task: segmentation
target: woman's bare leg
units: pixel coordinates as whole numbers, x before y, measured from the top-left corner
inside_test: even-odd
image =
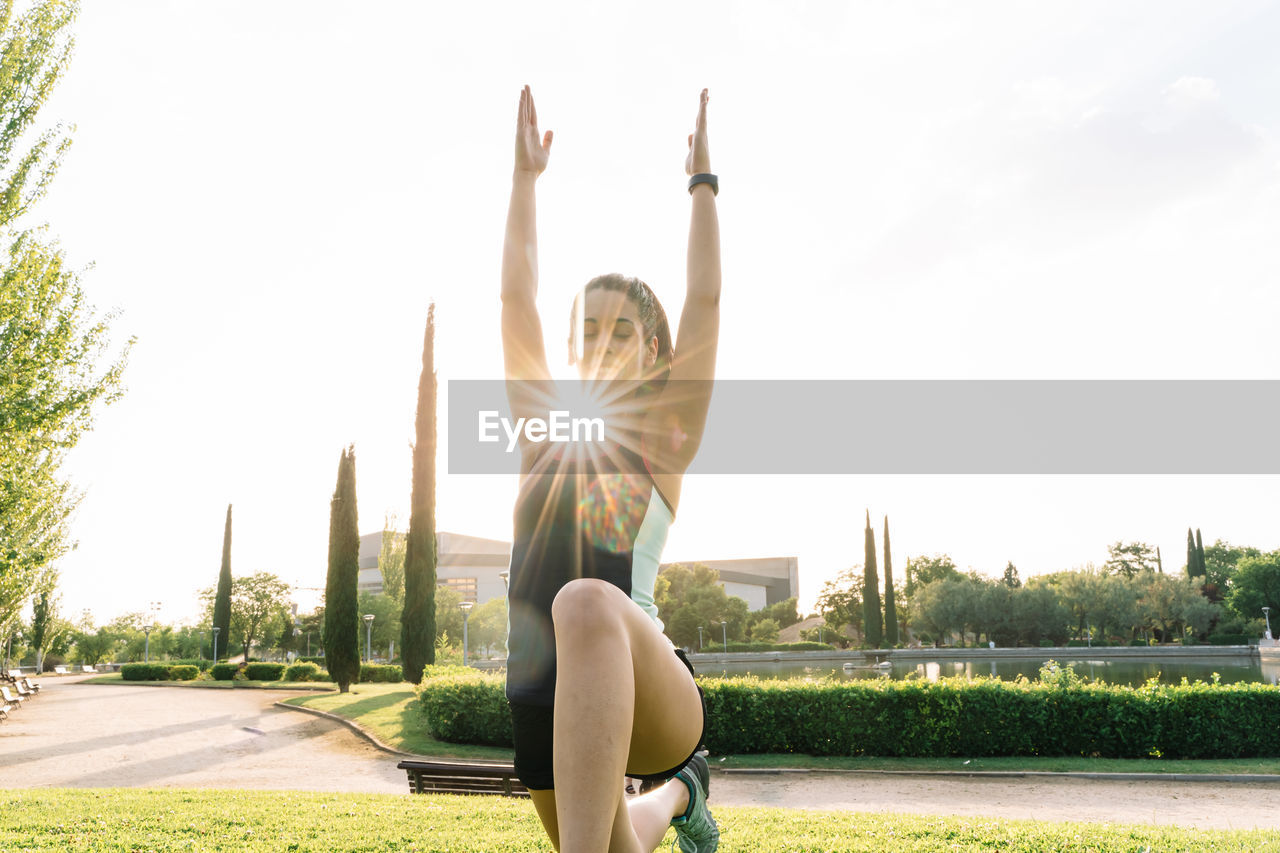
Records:
[[[553,741],[556,809],[560,850],[567,853],[610,851],[614,853],[648,853],[659,843],[671,818],[683,812],[688,797],[683,782],[656,790],[635,810],[629,809],[618,783],[628,770],[640,774],[664,771],[685,759],[696,747],[702,723],[700,698],[687,670],[649,617],[617,587],[597,579],[577,579],[564,587],[553,602],[552,613],[556,633],[557,671]]]

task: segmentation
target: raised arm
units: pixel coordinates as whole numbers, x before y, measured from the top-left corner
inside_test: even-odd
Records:
[[[646,427],[646,435],[681,435],[682,439],[670,446],[675,456],[668,460],[671,469],[682,472],[692,459],[700,442],[708,411],[718,343],[721,272],[719,231],[715,194],[710,183],[697,183],[692,189],[692,207],[687,255],[687,291],[674,348],[675,354],[667,387],[661,395],[651,421]],[[694,133],[689,135],[686,174],[693,175],[711,172],[707,132],[708,90],[701,92]],[[680,380],[703,380],[685,383]]]
[[[540,139],[537,123],[537,114],[530,88],[526,84],[521,93],[518,115],[512,188],[504,242],[501,278],[502,325],[505,371],[506,379],[550,379],[541,326],[536,307],[537,279],[537,255],[535,182],[547,165],[553,134],[549,129]]]

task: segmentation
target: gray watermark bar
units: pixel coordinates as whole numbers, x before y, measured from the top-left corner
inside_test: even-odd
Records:
[[[675,381],[650,394],[637,383],[620,383],[605,389],[587,388],[579,381],[448,380],[448,473],[453,474],[509,474],[521,471],[521,459],[561,444],[580,454],[615,442],[671,463],[692,447],[688,434],[700,410],[707,411],[704,431],[687,474],[1032,474],[1149,475],[1153,474],[1280,475],[1280,380],[747,380]],[[555,466],[542,466],[536,472],[555,474]]]

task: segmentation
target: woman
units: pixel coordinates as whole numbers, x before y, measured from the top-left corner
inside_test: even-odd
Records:
[[[591,280],[575,300],[569,350],[581,376],[615,391],[638,386],[635,425],[596,456],[568,458],[552,444],[524,441],[510,573],[507,696],[511,706],[517,771],[552,842],[562,853],[654,851],[671,824],[685,853],[707,853],[716,847],[719,832],[706,806],[707,770],[698,750],[705,730],[705,705],[688,661],[665,636],[652,599],[659,557],[678,504],[682,478],[698,446],[706,419],[718,337],[720,268],[715,176],[710,173],[704,88],[686,160],[692,206],[687,268],[687,294],[679,329],[681,355],[677,361],[665,313],[647,284],[612,274]],[[550,379],[536,306],[537,264],[534,185],[547,164],[553,132],[540,136],[532,93],[526,85],[520,96],[513,181],[502,264],[502,329],[506,375],[513,417],[546,415],[547,404],[534,401],[530,390]],[[669,782],[628,801],[619,782],[624,776]]]

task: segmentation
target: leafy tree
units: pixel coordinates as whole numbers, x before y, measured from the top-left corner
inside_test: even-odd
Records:
[[[785,600],[752,612],[748,616],[748,624],[752,625],[764,619],[773,619],[778,623],[780,628],[785,628],[800,621],[797,609],[797,600],[794,596]]]
[[[858,577],[859,567],[855,566],[844,570],[833,580],[825,581],[817,600],[817,606],[831,632],[841,636],[844,626],[848,625],[861,634],[863,623],[863,614],[861,590],[862,580]]]
[[[1206,576],[1206,558],[1200,529],[1197,527],[1195,542],[1198,573],[1202,578]]]
[[[460,605],[463,600],[461,593],[455,589],[443,586],[437,588],[434,598],[435,616],[435,645],[439,645],[442,639],[447,637],[446,645],[460,648],[463,634],[463,620]]]
[[[378,650],[389,650],[392,642],[399,643],[401,635],[400,609],[397,600],[386,594],[375,594],[364,592],[359,595],[359,611],[360,615],[371,614],[375,616],[372,628],[373,649]],[[363,626],[360,634],[362,644],[365,636]]]
[[[952,578],[962,576],[949,556],[944,554],[930,557],[917,557],[908,559],[906,570],[906,597],[910,599],[917,587],[927,584],[935,580]]]
[[[1018,588],[1022,586],[1018,571],[1012,561],[1008,561],[1001,579],[1001,583],[1010,588]]]
[[[281,611],[287,611],[291,587],[274,574],[267,572],[258,572],[247,577],[242,577],[233,585],[232,610],[232,623],[236,627],[247,658],[250,654],[255,640],[274,640],[278,638],[278,629],[272,637],[270,629],[276,625]]]
[[[342,693],[348,692],[351,683],[358,680],[360,663],[358,647],[359,617],[357,608],[359,536],[356,497],[354,448],[350,447],[341,455],[335,492],[331,504],[331,515],[328,568],[325,598],[326,615],[324,641],[327,669]]]
[[[1157,564],[1155,550],[1145,543],[1140,542],[1126,543],[1118,541],[1108,547],[1109,555],[1108,561],[1104,564],[1104,570],[1109,573],[1131,578],[1144,572],[1154,572]]]
[[[122,376],[132,338],[115,361],[101,367],[111,315],[95,318],[76,272],[66,268],[64,253],[38,229],[20,230],[16,223],[46,191],[70,142],[62,125],[30,134],[38,115],[67,66],[73,45],[69,27],[78,11],[77,3],[41,0],[24,5],[24,13],[14,18],[12,1],[0,3],[0,240],[0,468],[0,632],[12,628],[30,595],[52,589],[50,569],[71,546],[66,523],[79,498],[61,473],[62,462],[84,432],[92,428],[94,410],[120,398]]]
[[[1187,529],[1187,564],[1186,569],[1188,577],[1193,578],[1201,576],[1202,572],[1198,558],[1198,552],[1191,528]]]
[[[1213,600],[1221,601],[1229,594],[1237,565],[1243,557],[1261,557],[1263,552],[1256,547],[1244,546],[1234,546],[1220,539],[1204,549],[1205,565],[1205,580],[1204,594]]]
[[[742,598],[728,596],[720,582],[718,572],[702,564],[689,566],[674,564],[665,568],[660,575],[666,582],[660,589],[655,585],[655,602],[667,634],[676,645],[697,648],[699,626],[703,626],[705,643],[718,642],[725,633],[731,642],[745,639],[748,616],[748,606]],[[727,623],[722,629],[721,621]]]
[[[57,604],[56,595],[43,590],[36,596],[33,611],[31,646],[35,650],[37,671],[43,672],[43,662],[45,650],[57,642]]]
[[[493,598],[472,610],[470,617],[470,629],[475,648],[484,648],[487,656],[495,648],[501,651],[505,650],[505,644],[508,614],[505,598]]]
[[[1253,621],[1261,616],[1263,605],[1272,608],[1272,625],[1276,625],[1276,614],[1280,612],[1280,549],[1255,556],[1243,556],[1237,564],[1231,591],[1228,597],[1229,607],[1244,620]]]
[[[403,607],[404,595],[406,536],[395,529],[395,514],[388,513],[385,518],[378,564],[383,581],[383,592],[396,602],[397,612]],[[399,621],[397,613],[397,626]]]
[[[750,638],[753,642],[759,642],[776,643],[779,638],[780,626],[776,620],[769,618],[765,618],[751,625]]]
[[[231,643],[232,589],[231,557],[232,505],[228,504],[224,530],[224,538],[219,576],[213,603],[213,609],[211,623],[216,630],[215,634],[220,643],[217,652],[228,652]],[[228,653],[219,657],[229,657]]]
[[[867,510],[866,525],[864,532],[864,550],[865,554],[863,596],[863,604],[866,644],[874,649],[883,645],[883,625],[876,562],[876,552],[873,533],[869,518],[869,510]]]
[[[421,679],[423,666],[434,663],[436,630],[434,597],[437,589],[437,566],[435,518],[437,381],[434,366],[434,303],[428,310],[415,422],[416,440],[413,448],[411,510],[405,558],[401,648],[405,680],[417,684]]]

